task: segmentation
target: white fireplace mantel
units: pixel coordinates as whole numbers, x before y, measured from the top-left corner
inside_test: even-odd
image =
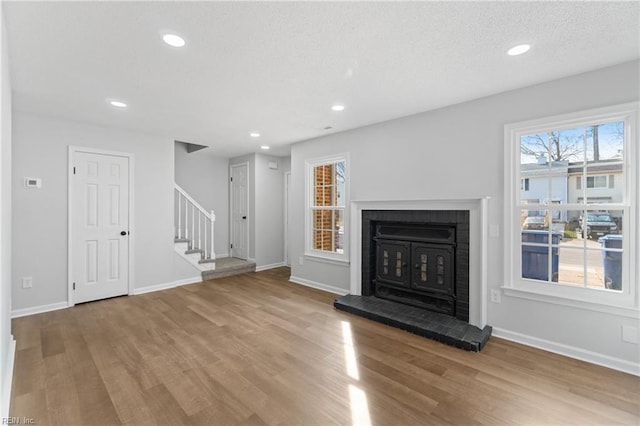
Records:
[[[487,319],[487,240],[488,221],[487,214],[489,196],[484,198],[428,200],[369,200],[351,201],[350,206],[350,266],[350,293],[354,295],[361,295],[362,277],[362,210],[468,210],[470,218],[469,291],[469,323],[482,329],[486,325]]]

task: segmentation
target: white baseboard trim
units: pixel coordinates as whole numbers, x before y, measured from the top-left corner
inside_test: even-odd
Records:
[[[349,290],[344,289],[317,282],[293,276],[291,276],[289,280],[291,282],[313,288],[329,292],[335,294],[341,295],[345,295],[349,293]]]
[[[12,318],[15,318],[32,315],[53,311],[68,308],[69,306],[68,302],[64,301],[66,302],[61,302],[45,305],[19,309],[12,310],[11,315]]]
[[[199,283],[203,282],[201,274],[197,276],[186,279],[174,281],[175,287],[177,287],[192,284]]]
[[[571,346],[538,338],[507,330],[493,327],[492,335],[497,337],[512,341],[572,358],[602,366],[634,375],[640,376],[640,366],[636,363]]]
[[[16,341],[11,334],[7,357],[7,362],[3,372],[1,394],[2,395],[0,415],[0,419],[9,419],[9,414],[10,404],[11,398],[12,382],[14,366],[16,347]]]
[[[284,262],[281,262],[277,263],[265,265],[259,266],[256,267],[256,272],[272,269],[284,266],[286,266]]]
[[[132,295],[138,295],[158,291],[169,289],[185,285],[197,283],[202,282],[202,275],[198,276],[167,283],[143,287],[134,289]]]
[[[177,287],[190,284],[198,283],[202,282],[202,275],[197,276],[172,282],[138,288],[134,288],[132,293],[129,295],[136,295],[148,293]],[[57,303],[33,307],[13,310],[11,313],[11,318],[15,318],[32,315],[63,309],[69,307],[68,302],[61,302]]]

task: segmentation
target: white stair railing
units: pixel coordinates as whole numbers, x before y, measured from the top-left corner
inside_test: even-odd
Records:
[[[212,209],[209,213],[190,196],[178,185],[174,183],[175,234],[178,239],[189,239],[189,249],[198,249],[203,251],[203,259],[210,259],[215,260],[214,245],[214,233],[215,215]]]

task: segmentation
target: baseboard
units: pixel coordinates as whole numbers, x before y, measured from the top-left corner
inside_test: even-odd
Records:
[[[162,284],[155,285],[138,288],[134,289],[132,295],[138,295],[158,291],[169,289],[185,285],[197,283],[202,282],[202,275],[193,277]]]
[[[321,290],[340,295],[344,295],[349,294],[349,290],[347,290],[340,288],[321,283],[301,278],[293,276],[291,276],[289,280],[291,282],[313,288]]]
[[[2,396],[0,414],[0,419],[8,419],[10,406],[12,385],[13,372],[14,366],[16,347],[16,342],[12,334],[9,345],[7,357],[7,362],[3,372],[1,394]]]
[[[493,327],[493,336],[499,337],[508,340],[576,359],[638,376],[640,376],[640,366],[636,363],[571,346],[534,337],[511,331]]]
[[[136,295],[168,289],[190,284],[198,283],[202,282],[202,275],[197,276],[185,279],[173,281],[173,282],[138,288],[134,288],[131,295]],[[69,307],[68,302],[61,302],[57,303],[33,307],[13,310],[11,313],[11,318],[15,318],[32,315],[63,309]]]
[[[67,308],[70,305],[65,301],[51,304],[20,309],[12,310],[11,315],[12,318],[15,318],[32,315],[53,311]]]
[[[175,286],[176,287],[198,283],[199,283],[203,282],[201,274],[197,276],[181,280],[178,280],[174,282]]]
[[[269,265],[256,266],[256,270],[254,271],[258,272],[262,271],[276,268],[286,266],[284,262],[278,262],[280,263],[268,264]]]

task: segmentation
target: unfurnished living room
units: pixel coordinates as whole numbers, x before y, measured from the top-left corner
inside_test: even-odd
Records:
[[[640,3],[636,1],[579,2],[497,1],[328,2],[216,1],[2,1],[0,7],[1,77],[0,96],[0,425],[228,425],[625,424],[640,424]]]

